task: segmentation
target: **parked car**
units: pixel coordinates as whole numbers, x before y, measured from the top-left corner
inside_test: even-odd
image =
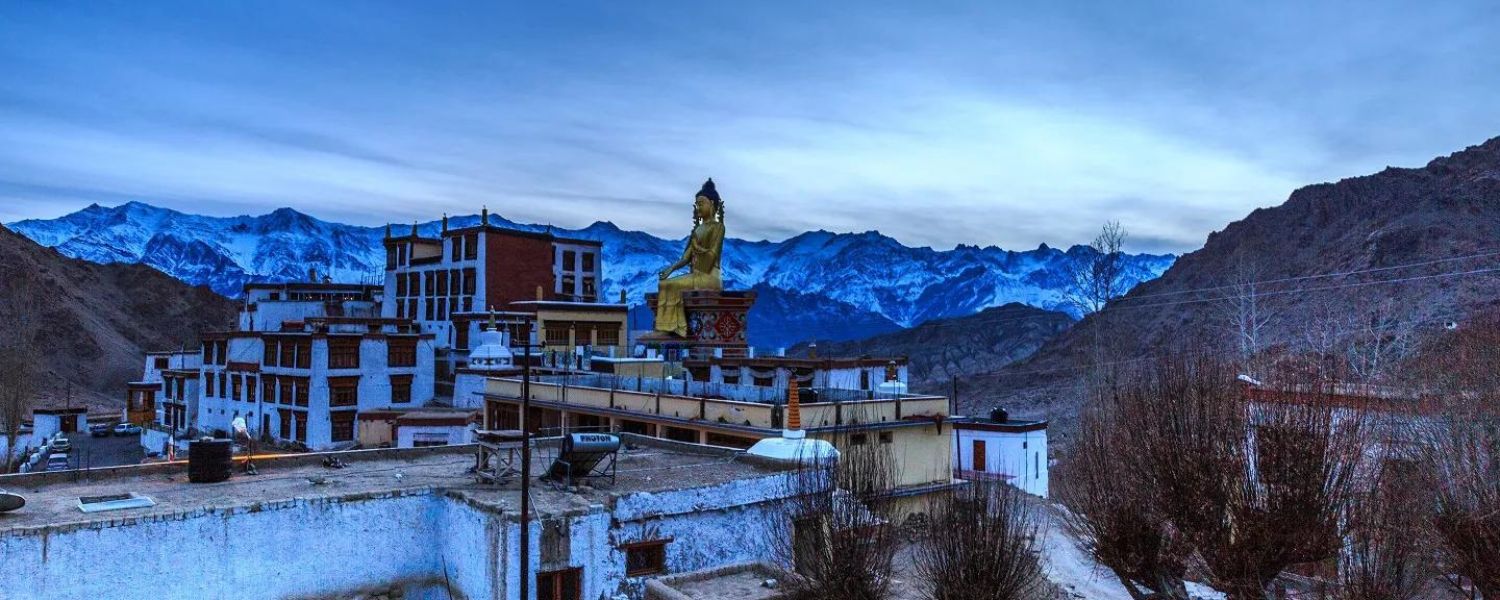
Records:
[[[58,437],[51,442],[50,447],[51,452],[65,454],[71,450],[71,443],[69,439],[65,437]]]
[[[89,426],[89,432],[92,437],[108,437],[111,433],[112,428],[108,425],[104,424],[98,424]]]
[[[140,435],[144,429],[138,425],[127,423],[122,423],[114,427],[113,431],[116,436],[121,436]]]
[[[58,471],[70,469],[70,459],[68,454],[64,453],[56,453],[49,455],[44,471]]]

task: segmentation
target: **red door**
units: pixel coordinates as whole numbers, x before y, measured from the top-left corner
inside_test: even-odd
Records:
[[[973,440],[972,445],[971,468],[973,471],[980,472],[986,471],[986,446],[984,440]]]

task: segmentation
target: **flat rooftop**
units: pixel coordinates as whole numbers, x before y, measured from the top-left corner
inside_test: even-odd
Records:
[[[242,475],[237,462],[232,479],[217,483],[189,483],[185,461],[90,470],[0,476],[0,489],[22,495],[28,504],[18,511],[0,514],[0,535],[27,529],[84,526],[96,523],[214,510],[255,509],[276,503],[323,499],[395,497],[436,492],[456,496],[498,512],[519,515],[520,481],[515,477],[500,484],[480,483],[470,471],[476,461],[477,445],[424,448],[367,450],[304,454],[257,458],[258,475]],[[577,491],[569,491],[560,483],[534,477],[532,491],[534,516],[565,514],[611,503],[616,497],[637,493],[688,489],[717,485],[785,470],[731,450],[690,445],[626,435],[618,459],[615,484],[602,480],[577,480]],[[79,497],[136,494],[154,499],[156,506],[88,513],[79,510]],[[543,445],[532,452],[533,477],[544,475],[556,451]],[[323,466],[323,460],[336,455],[348,466],[338,469]]]

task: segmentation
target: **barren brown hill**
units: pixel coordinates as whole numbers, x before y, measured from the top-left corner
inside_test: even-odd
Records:
[[[914,327],[858,340],[835,342],[818,342],[818,355],[828,357],[847,357],[868,356],[885,357],[904,356],[909,359],[909,378],[914,391],[931,392],[948,392],[951,380],[994,371],[1010,363],[1030,356],[1045,343],[1068,329],[1074,321],[1069,314],[1041,309],[1018,303],[999,305],[969,316],[931,320]],[[808,344],[801,344],[791,350],[793,355],[804,356],[808,354]]]
[[[1143,284],[1043,347],[1031,358],[971,381],[971,388],[982,390],[975,404],[1005,404],[1021,414],[1051,418],[1064,437],[1083,401],[1081,381],[1090,354],[1112,367],[1129,367],[1174,350],[1233,353],[1305,352],[1345,362],[1362,377],[1378,380],[1424,328],[1460,326],[1472,315],[1494,307],[1500,299],[1500,137],[1415,168],[1388,168],[1376,174],[1299,188],[1280,206],[1257,210],[1209,236],[1203,248],[1182,257],[1160,278]]]
[[[140,377],[145,351],[197,347],[197,333],[210,329],[225,329],[234,321],[235,303],[203,287],[191,287],[150,267],[136,264],[96,264],[63,256],[0,226],[0,304],[7,315],[23,309],[35,314],[34,359],[41,378],[35,385],[44,405],[64,403],[69,382],[72,386],[73,402],[99,408],[123,406],[126,382]],[[5,335],[18,335],[13,328],[7,327]]]

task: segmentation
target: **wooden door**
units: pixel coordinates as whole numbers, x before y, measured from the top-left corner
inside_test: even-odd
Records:
[[[982,472],[986,471],[986,444],[984,440],[973,440],[972,445],[971,466],[971,470],[978,472]]]

